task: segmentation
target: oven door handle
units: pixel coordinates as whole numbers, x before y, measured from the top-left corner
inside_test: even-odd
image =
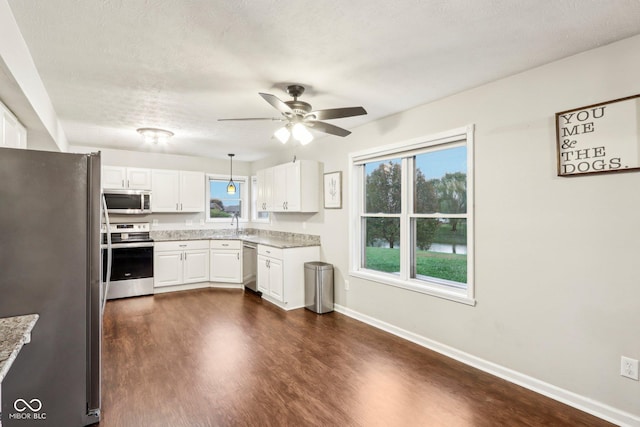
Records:
[[[152,242],[141,242],[139,243],[115,243],[111,245],[112,249],[129,248],[139,248],[154,247],[154,243]]]

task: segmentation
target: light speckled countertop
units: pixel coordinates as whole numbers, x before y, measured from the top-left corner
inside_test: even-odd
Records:
[[[204,229],[200,230],[155,230],[150,233],[152,239],[157,242],[168,241],[191,240],[241,240],[245,242],[270,246],[283,249],[290,248],[313,246],[320,246],[320,240],[319,236],[279,232],[261,232],[256,230],[251,233],[238,235],[231,233],[218,230],[209,230]]]
[[[0,318],[0,383],[2,382],[22,347],[26,343],[30,333],[39,317],[36,313],[28,315],[4,318]]]

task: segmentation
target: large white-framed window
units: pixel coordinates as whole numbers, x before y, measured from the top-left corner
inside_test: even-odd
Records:
[[[251,221],[261,223],[270,223],[270,213],[268,212],[258,210],[258,185],[257,176],[251,176]]]
[[[352,199],[350,218],[350,274],[359,277],[468,304],[474,305],[473,205],[473,125],[449,131],[350,154],[350,188]]]
[[[207,183],[205,191],[205,196],[207,213],[206,222],[228,222],[237,214],[241,222],[246,222],[249,218],[249,178],[241,176],[234,176],[233,179],[236,186],[236,193],[232,195],[227,193],[227,186],[229,182],[229,175],[207,174]]]

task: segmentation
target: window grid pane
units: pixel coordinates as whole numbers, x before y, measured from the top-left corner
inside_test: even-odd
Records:
[[[365,248],[362,263],[362,267],[367,269],[390,273],[400,273],[400,247],[401,243],[400,230],[400,218],[380,217],[364,217],[362,221],[365,232],[364,238]]]
[[[209,218],[231,218],[235,214],[242,215],[242,196],[244,183],[240,182],[235,182],[236,188],[236,193],[232,195],[227,193],[227,187],[228,181],[209,179],[209,192],[210,196],[209,201]]]
[[[428,281],[430,277],[456,283],[463,287],[467,282],[467,220],[458,218],[442,218],[438,219],[420,218],[413,218],[411,223],[414,240],[412,247],[412,278]]]
[[[467,187],[467,151],[465,146],[452,148],[419,154],[414,157],[414,213],[436,213],[455,214],[466,213]]]
[[[395,214],[401,213],[401,191],[402,187],[401,178],[402,172],[401,159],[393,159],[384,161],[368,163],[363,165],[365,173],[364,191],[365,201],[365,212],[374,214],[378,213]]]

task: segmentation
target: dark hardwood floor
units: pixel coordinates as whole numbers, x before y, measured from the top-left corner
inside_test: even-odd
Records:
[[[111,301],[107,303],[104,322],[102,427],[125,426],[510,426],[602,426],[611,424],[337,313],[319,315],[303,309],[285,312],[249,293],[236,290],[208,289]]]

